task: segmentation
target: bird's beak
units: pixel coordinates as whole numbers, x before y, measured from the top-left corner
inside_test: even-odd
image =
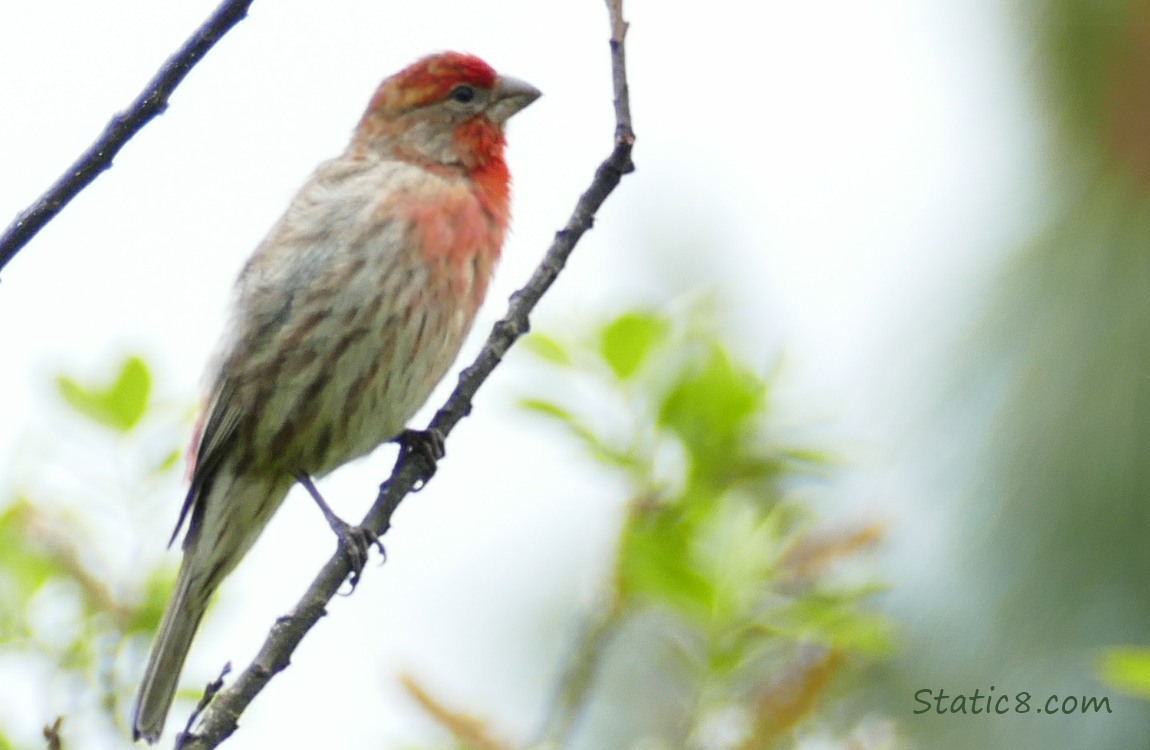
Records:
[[[529,105],[541,96],[541,92],[533,86],[521,80],[508,76],[498,76],[492,91],[492,102],[489,108],[488,115],[492,120],[500,124],[504,123],[512,116]]]

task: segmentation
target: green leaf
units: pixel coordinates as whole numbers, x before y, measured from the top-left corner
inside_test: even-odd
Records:
[[[625,526],[621,540],[617,568],[618,591],[621,600],[639,599],[649,603],[660,601],[682,612],[696,621],[705,620],[709,615],[714,599],[714,591],[710,582],[693,567],[690,552],[694,532],[692,522],[676,507],[656,509],[633,517]]]
[[[1104,650],[1099,666],[1099,672],[1102,680],[1116,689],[1146,699],[1150,699],[1150,648],[1138,647],[1116,647]]]
[[[541,399],[527,398],[519,402],[520,407],[537,414],[555,420],[571,434],[583,443],[594,457],[606,463],[626,468],[633,468],[638,465],[637,459],[629,453],[615,449],[601,439],[588,427],[572,414],[558,405]]]
[[[766,384],[751,372],[732,363],[726,351],[717,344],[711,347],[702,366],[686,369],[668,392],[660,408],[659,423],[675,432],[682,440],[694,459],[694,471],[707,475],[723,475],[739,458],[736,451],[743,429],[762,404],[766,390]]]
[[[670,329],[670,322],[666,319],[649,313],[629,312],[617,318],[602,329],[600,336],[600,353],[617,377],[625,380],[635,374],[653,349],[664,340]]]
[[[561,366],[571,366],[572,358],[564,346],[557,340],[544,334],[533,332],[521,339],[520,344],[527,351],[550,363]]]
[[[146,363],[139,356],[131,356],[124,361],[115,382],[106,388],[85,386],[65,375],[57,376],[57,387],[62,398],[76,412],[100,424],[123,433],[127,432],[137,425],[147,410],[151,387],[151,375]]]
[[[573,424],[577,421],[571,413],[558,405],[542,399],[528,398],[520,400],[519,404],[521,408],[535,413],[561,422],[567,424]]]

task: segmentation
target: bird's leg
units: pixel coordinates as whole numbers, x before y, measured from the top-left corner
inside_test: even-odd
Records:
[[[444,437],[436,428],[425,430],[405,429],[391,441],[401,445],[401,456],[403,461],[415,454],[419,457],[423,465],[418,486],[412,489],[417,492],[433,477],[437,469],[437,462],[445,456]]]
[[[385,557],[386,552],[378,536],[371,530],[362,526],[353,526],[340,519],[327,504],[306,472],[298,471],[295,478],[311,496],[323,514],[330,527],[337,537],[341,548],[347,556],[351,572],[350,582],[353,589],[357,585],[362,570],[367,562],[369,550],[372,545],[376,546]]]

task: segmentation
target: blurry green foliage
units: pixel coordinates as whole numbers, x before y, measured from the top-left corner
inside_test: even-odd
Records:
[[[1097,692],[1091,654],[1105,644],[1143,642],[1150,613],[1150,546],[1149,462],[1150,446],[1150,261],[1150,2],[1146,0],[1041,0],[1014,4],[1027,18],[1016,43],[1045,97],[1046,119],[1037,142],[1045,163],[1021,167],[1019,202],[1002,224],[1029,227],[1029,237],[1017,246],[999,248],[1004,257],[992,283],[966,292],[976,306],[971,333],[949,343],[951,355],[915,377],[925,383],[937,380],[937,396],[921,432],[915,472],[930,478],[940,518],[952,519],[942,536],[946,570],[971,593],[957,605],[949,587],[923,588],[915,607],[919,622],[889,699],[894,704],[926,683],[957,685],[1011,677],[1061,694]],[[1117,708],[1097,721],[915,722],[916,739],[926,747],[1142,747],[1150,733],[1150,711]],[[1108,654],[1102,671],[1110,684],[1132,687],[1140,666],[1128,651]],[[939,647],[954,640],[964,648]]]
[[[1093,161],[1111,171],[1130,174],[1144,184],[1150,169],[1150,150],[1146,146],[1146,133],[1150,125],[1150,3],[1145,0],[1044,0],[1019,4],[1031,44],[1036,44],[1042,53],[1041,65],[1031,68],[1039,75],[1053,124],[1057,126],[1059,152],[1054,162],[1064,167],[1078,168]],[[1064,179],[1061,184],[1074,184]]]
[[[41,487],[19,491],[0,509],[0,656],[17,656],[42,662],[53,675],[55,684],[96,697],[96,701],[62,700],[63,704],[91,706],[103,716],[108,732],[104,739],[88,737],[81,745],[103,746],[128,734],[122,720],[135,686],[127,682],[116,664],[133,641],[149,639],[157,626],[171,585],[171,570],[134,571],[134,580],[129,583],[112,574],[101,552],[108,541],[94,533],[93,517],[84,515],[95,506],[95,514],[112,506],[124,511],[131,491],[110,502],[102,494],[103,478],[79,476],[80,487],[65,490],[72,496],[63,505],[53,502],[55,492]],[[57,393],[77,423],[88,422],[110,430],[120,438],[118,450],[150,456],[161,434],[166,441],[176,439],[172,423],[181,419],[151,399],[153,379],[148,364],[139,356],[125,356],[111,384],[88,382],[64,373],[56,377]],[[141,468],[154,479],[173,474],[180,454],[173,443],[158,461],[147,457]],[[42,473],[61,478],[60,467],[78,465],[69,458],[38,454],[33,459],[43,463]],[[13,747],[7,727],[0,726],[0,750]],[[48,446],[52,450],[66,450],[64,440]],[[57,717],[45,716],[36,718],[47,726]],[[67,745],[66,725],[60,734]]]
[[[878,529],[821,530],[810,508],[792,497],[788,487],[804,476],[825,476],[831,463],[817,451],[780,446],[771,436],[768,413],[771,379],[740,362],[695,315],[681,321],[641,310],[612,319],[578,343],[533,334],[526,348],[553,371],[548,382],[580,381],[583,387],[559,392],[592,394],[586,399],[524,398],[523,407],[567,431],[604,469],[624,476],[629,497],[603,606],[576,641],[538,748],[572,747],[596,698],[615,700],[598,677],[639,622],[659,625],[650,635],[674,653],[675,665],[651,662],[653,674],[687,673],[694,709],[653,738],[666,747],[698,746],[718,721],[736,728],[727,743],[707,747],[739,749],[794,747],[796,730],[812,722],[826,723],[852,670],[889,652],[891,626],[864,606],[875,585],[835,576],[836,568],[881,538]],[[123,720],[134,689],[116,664],[150,638],[159,622],[170,586],[171,570],[137,571],[129,583],[108,573],[90,547],[84,521],[56,511],[31,492],[20,494],[0,512],[0,652],[39,657],[76,690],[96,697],[111,739],[127,735]],[[151,395],[153,377],[141,357],[126,357],[110,384],[58,376],[58,393],[75,418],[112,431],[120,448],[147,441],[149,458],[138,466],[142,474],[171,474],[180,456],[175,446],[157,454],[149,425],[164,417]],[[496,750],[507,747],[480,719],[446,708],[409,678],[407,690],[453,736],[457,748]],[[44,605],[68,614],[50,634],[42,631]],[[837,720],[835,730],[850,730],[850,721]],[[11,745],[0,726],[0,750]]]
[[[608,596],[574,649],[543,736],[532,748],[603,746],[626,747],[641,739],[645,747],[700,747],[719,722],[725,741],[706,740],[706,747],[739,749],[795,747],[795,732],[807,722],[826,722],[834,702],[832,685],[845,683],[852,669],[891,652],[891,623],[864,605],[876,585],[844,582],[835,572],[881,537],[881,529],[820,530],[811,508],[793,497],[790,488],[806,477],[826,475],[831,462],[817,451],[787,447],[772,439],[769,408],[771,377],[743,364],[716,336],[705,311],[694,310],[678,319],[648,311],[628,311],[574,342],[534,333],[525,340],[526,348],[551,370],[546,381],[565,398],[525,397],[521,406],[555,424],[578,441],[603,468],[623,474],[630,497],[618,538]],[[615,715],[645,710],[632,696],[611,695],[601,676],[621,648],[632,658],[640,651],[626,645],[629,634],[650,625],[642,639],[664,641],[677,664],[650,663],[652,674],[685,674],[693,711],[669,724],[652,715],[641,735],[595,734],[593,704],[605,701]],[[410,681],[408,690],[457,741],[456,748],[508,748],[467,715],[447,710]]]
[[[637,371],[654,347],[664,339],[669,329],[668,322],[658,317],[636,313],[630,313],[621,316],[602,329],[600,337],[600,352],[603,359],[611,368],[617,378],[624,379],[629,378]]]
[[[1107,649],[1103,654],[1100,664],[1099,670],[1102,681],[1123,692],[1150,700],[1150,648],[1124,647]]]
[[[83,385],[72,378],[64,375],[57,376],[58,390],[61,396],[76,412],[118,432],[126,433],[136,426],[147,411],[152,379],[146,363],[137,355],[125,359],[116,380],[109,386]]]
[[[1023,4],[1022,10],[1034,16],[1033,23],[1044,32],[1038,37],[1044,45],[1049,65],[1045,82],[1052,90],[1052,99],[1067,118],[1066,123],[1073,128],[1083,128],[1096,135],[1104,126],[1105,99],[1115,64],[1126,51],[1126,43],[1115,44],[1116,31],[1128,28],[1137,3],[1131,0],[1105,0],[1101,2],[1082,2],[1078,0],[1045,0],[1044,2]]]

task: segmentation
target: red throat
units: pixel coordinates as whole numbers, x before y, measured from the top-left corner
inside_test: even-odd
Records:
[[[476,193],[485,210],[497,225],[506,226],[509,220],[510,176],[504,157],[505,138],[500,129],[484,117],[478,117],[464,123],[455,132],[455,141],[463,164],[475,186]]]

